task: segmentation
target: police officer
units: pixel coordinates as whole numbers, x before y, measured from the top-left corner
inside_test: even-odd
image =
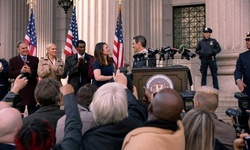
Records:
[[[237,85],[239,90],[244,93],[248,95],[249,98],[250,96],[250,63],[249,64],[250,56],[250,33],[249,31],[246,35],[245,39],[246,43],[246,46],[248,50],[244,52],[239,54],[239,58],[237,59],[236,68],[234,72],[234,75],[235,81]]]
[[[200,70],[202,74],[201,85],[202,86],[206,85],[207,84],[206,80],[207,74],[207,69],[209,66],[212,75],[213,81],[213,87],[217,89],[219,89],[217,74],[217,70],[216,55],[217,54],[221,51],[221,48],[219,44],[216,39],[210,37],[212,32],[212,29],[210,28],[205,28],[203,29],[204,37],[198,44],[196,50],[196,54],[198,54],[201,61],[201,65]]]
[[[9,84],[8,80],[9,66],[7,61],[3,58],[1,59],[0,60],[0,100],[2,100],[7,93],[10,87],[10,82]]]

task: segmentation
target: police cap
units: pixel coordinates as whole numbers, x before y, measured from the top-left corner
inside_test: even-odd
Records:
[[[212,29],[211,28],[207,28],[207,27],[203,29],[203,33],[209,32],[207,33],[212,33]]]

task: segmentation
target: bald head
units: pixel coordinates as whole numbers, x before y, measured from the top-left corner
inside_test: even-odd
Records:
[[[182,99],[177,91],[176,91],[172,89],[166,88],[161,90],[155,95],[155,96],[151,103],[152,107],[152,109],[151,114],[157,118],[160,119],[174,122],[180,119],[180,115],[182,111],[183,107],[183,103]]]
[[[0,101],[0,110],[2,110],[2,109],[10,107],[10,105],[6,102]]]
[[[214,87],[207,86],[203,86],[197,90],[193,100],[194,100],[194,107],[197,108],[201,108],[207,110],[205,111],[213,112],[217,109],[218,105],[218,96],[219,92],[218,90],[213,88]]]
[[[22,118],[20,113],[17,109],[10,107],[9,108],[5,108],[1,110],[0,111],[0,143],[14,143],[14,139],[15,135],[17,132],[21,127],[23,123]]]

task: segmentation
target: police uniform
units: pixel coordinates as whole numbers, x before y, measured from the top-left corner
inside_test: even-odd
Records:
[[[0,62],[2,65],[3,70],[0,73],[0,100],[2,100],[7,93],[10,87],[10,82],[9,84],[8,80],[9,66],[7,61],[4,59],[0,59]]]
[[[236,68],[234,72],[235,83],[238,80],[243,80],[243,83],[247,86],[245,86],[243,91],[242,92],[248,95],[249,98],[250,96],[250,62],[249,64],[250,56],[250,47],[248,50],[242,53],[240,53],[236,63]],[[246,40],[250,40],[250,33],[249,31],[246,35],[245,41]]]
[[[216,55],[217,54],[221,51],[221,48],[219,44],[216,39],[210,38],[210,37],[206,39],[205,36],[198,44],[196,50],[196,54],[198,54],[201,61],[201,66],[200,70],[202,74],[201,85],[202,86],[206,85],[207,83],[206,84],[207,70],[209,66],[213,80],[213,87],[217,89],[219,89],[217,74],[217,70]],[[212,29],[210,28],[206,28],[202,31],[205,33],[212,33]]]
[[[42,79],[46,78],[51,77],[57,80],[61,83],[61,78],[63,77],[64,67],[64,61],[61,59],[56,58],[55,61],[56,62],[52,62],[48,57],[48,56],[44,57],[41,57],[41,59],[39,61],[37,73],[40,78]],[[58,68],[59,69],[55,70],[52,68],[57,66],[58,64]]]

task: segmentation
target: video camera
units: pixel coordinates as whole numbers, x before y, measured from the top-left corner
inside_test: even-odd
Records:
[[[226,113],[227,116],[232,117],[233,117],[234,121],[235,121],[233,126],[234,126],[235,129],[238,136],[242,131],[243,128],[245,133],[249,131],[248,122],[249,118],[249,114],[245,111],[248,109],[249,109],[249,99],[247,95],[243,93],[239,92],[236,92],[234,95],[234,97],[238,99],[238,109],[228,108],[225,113]]]
[[[187,112],[192,109],[193,109],[194,105],[193,100],[195,93],[195,91],[191,91],[187,90],[188,91],[181,92],[179,93],[183,100],[184,108],[185,112]]]
[[[181,59],[185,59],[184,58],[188,60],[190,60],[190,58],[192,58],[196,56],[196,54],[192,53],[191,52],[191,51],[187,49],[183,46],[178,50],[178,53],[182,54],[181,55]]]

